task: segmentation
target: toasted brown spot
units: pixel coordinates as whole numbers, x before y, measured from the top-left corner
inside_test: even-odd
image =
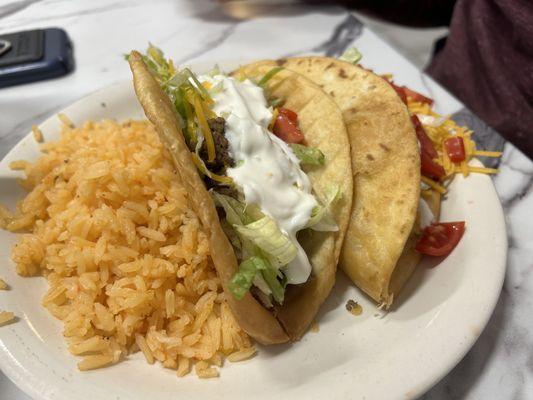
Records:
[[[358,110],[354,107],[350,107],[352,108],[348,109],[348,111],[355,114],[357,111]]]
[[[332,62],[324,69],[326,70],[334,66],[334,63]]]
[[[385,144],[381,143],[378,145],[382,148],[383,148],[384,151],[389,152],[390,152],[390,150]]]
[[[283,66],[287,61],[287,59],[283,58],[279,59],[278,60],[277,58],[276,63],[278,66]]]
[[[367,154],[366,157],[368,160],[373,161],[375,159],[371,154]]]
[[[331,90],[329,94],[333,97],[335,97],[335,94],[333,90],[332,91]]]
[[[299,59],[297,62],[297,65],[301,65],[304,61],[303,59]]]
[[[338,76],[343,79],[349,78],[348,77],[344,69],[342,67],[339,71]]]

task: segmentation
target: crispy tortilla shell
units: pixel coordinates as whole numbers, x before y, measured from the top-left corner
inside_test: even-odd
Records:
[[[283,306],[276,309],[276,315],[292,340],[299,339],[305,332],[334,285],[337,266],[348,223],[352,204],[353,182],[351,171],[350,146],[341,111],[332,99],[310,80],[299,74],[284,69],[268,81],[266,89],[270,96],[283,100],[283,106],[295,111],[298,115],[299,125],[304,135],[306,144],[319,149],[325,154],[325,166],[304,169],[311,181],[314,191],[319,198],[324,198],[325,191],[337,186],[342,194],[341,199],[335,203],[332,210],[334,218],[339,228],[338,232],[319,232],[310,230],[302,231],[297,239],[306,251],[312,265],[314,273],[306,284],[289,286]],[[264,66],[259,63],[254,63],[240,68],[236,73],[257,79],[262,77],[271,70],[271,66]]]
[[[238,301],[227,291],[227,284],[237,270],[237,261],[232,246],[223,231],[213,201],[197,171],[193,163],[190,152],[186,144],[172,106],[168,97],[162,90],[147,68],[138,52],[133,51],[129,57],[129,61],[133,76],[135,91],[148,119],[154,124],[165,147],[172,149],[171,154],[178,174],[186,187],[190,195],[192,206],[199,217],[209,236],[211,256],[217,272],[222,282],[228,303],[240,326],[260,343],[267,344],[283,343],[290,339],[274,316],[260,304],[248,293],[242,300]]]
[[[342,111],[352,149],[352,164],[354,176],[354,203],[347,233],[341,255],[340,266],[347,273],[354,283],[377,302],[388,307],[411,275],[420,258],[414,247],[416,236],[415,222],[420,194],[420,157],[415,133],[406,108],[390,85],[382,78],[367,70],[339,60],[325,57],[304,57],[284,59],[272,62],[267,65],[279,65],[304,75],[315,82],[332,97]]]
[[[317,269],[316,277],[297,289],[300,293],[296,297],[289,289],[284,305],[273,312],[268,311],[249,293],[241,300],[236,300],[228,290],[227,284],[237,270],[238,266],[233,248],[222,230],[213,200],[207,191],[194,165],[169,99],[163,92],[143,62],[139,53],[131,52],[130,65],[133,73],[135,90],[147,116],[157,128],[160,137],[167,147],[171,148],[178,173],[187,187],[193,206],[209,235],[212,259],[225,291],[227,300],[240,326],[250,335],[262,344],[273,344],[299,339],[312,321],[319,307],[333,286],[336,265],[347,224],[351,207],[352,182],[351,173],[339,179],[340,174],[327,167],[308,172],[314,187],[315,177],[323,175],[334,183],[339,182],[345,196],[335,207],[335,215],[341,228],[335,233],[312,232],[310,239],[299,238],[310,256],[311,261]],[[286,95],[286,103],[293,105],[300,118],[300,126],[310,145],[326,142],[328,133],[338,139],[339,147],[325,153],[327,159],[335,160],[336,166],[341,167],[340,171],[350,170],[349,142],[339,109],[319,88],[304,78],[296,78],[296,74],[287,72],[284,78],[278,76],[276,93]],[[324,121],[317,121],[311,110],[322,110],[318,114]],[[323,193],[323,185],[316,185],[318,195]]]

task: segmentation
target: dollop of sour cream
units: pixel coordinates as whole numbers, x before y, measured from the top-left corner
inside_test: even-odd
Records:
[[[288,236],[297,249],[297,257],[285,267],[284,272],[290,284],[298,284],[307,281],[312,269],[310,262],[304,250],[297,241],[296,234],[306,225],[317,202],[311,191],[312,187],[308,177],[301,169],[299,161],[288,145],[269,131],[268,126],[272,119],[273,113],[266,100],[263,89],[247,79],[242,82],[224,75],[200,76],[200,81],[207,81],[216,88],[211,95],[214,101],[213,111],[226,120],[225,135],[229,143],[229,152],[237,165],[233,168],[228,168],[226,172],[242,190],[247,204],[258,204],[264,213],[274,219],[282,232]]]

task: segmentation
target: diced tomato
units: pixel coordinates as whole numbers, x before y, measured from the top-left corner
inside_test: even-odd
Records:
[[[434,223],[424,229],[421,238],[416,245],[415,249],[422,254],[433,256],[447,256],[456,247],[463,235],[465,230],[465,224],[464,220],[459,222]]]
[[[274,134],[287,143],[300,143],[305,139],[299,128],[296,120],[291,119],[292,115],[296,115],[297,114],[290,110],[279,108],[279,114],[274,124],[273,131]],[[282,112],[281,110],[287,110]]]
[[[391,81],[387,81],[393,88],[396,92],[402,101],[403,103],[407,105],[407,97],[403,88],[396,85]]]
[[[287,116],[291,121],[296,122],[298,118],[297,113],[289,109],[281,107],[278,108],[278,113]]]
[[[430,105],[430,106],[433,105],[433,100],[417,92],[412,90],[405,86],[400,87],[404,92],[406,97],[418,102],[426,103]]]
[[[452,162],[456,163],[464,161],[466,157],[465,152],[464,142],[462,137],[452,137],[444,140],[444,145],[446,152],[448,156]]]
[[[420,143],[421,148],[421,152],[426,152],[432,159],[437,157],[439,155],[435,149],[431,140],[428,136],[423,127],[421,123],[416,115],[411,115],[411,119],[414,126],[417,137]]]
[[[421,152],[421,171],[422,175],[435,180],[438,181],[446,175],[444,168],[440,165],[436,163],[433,159],[431,159],[427,153]]]
[[[421,171],[423,175],[433,179],[439,180],[445,175],[445,171],[443,167],[434,161],[438,154],[433,145],[432,141],[427,135],[421,123],[416,115],[412,115],[411,117],[421,149]]]

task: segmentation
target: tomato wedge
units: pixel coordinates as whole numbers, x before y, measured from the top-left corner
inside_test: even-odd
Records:
[[[407,97],[405,92],[402,87],[400,87],[396,85],[391,81],[388,81],[390,85],[391,85],[398,95],[402,101],[403,103],[407,105]]]
[[[457,245],[463,236],[465,229],[465,221],[457,221],[459,222],[434,223],[424,228],[422,236],[414,248],[420,253],[431,256],[447,256]]]
[[[297,113],[289,109],[281,107],[278,108],[278,113],[284,115],[288,117],[290,121],[297,122],[298,117],[297,114]]]
[[[297,114],[290,110],[283,108],[279,108],[278,111],[279,113],[274,124],[273,131],[274,134],[287,143],[301,143],[304,139],[304,137],[298,126],[297,119]]]
[[[434,159],[439,156],[435,149],[431,140],[427,135],[421,123],[416,115],[412,115],[411,117],[421,149],[421,171],[424,176],[438,180],[444,176],[445,176],[445,171],[443,167],[435,162]]]
[[[430,106],[433,105],[433,100],[413,90],[412,90],[405,86],[400,87],[404,92],[406,97],[418,102],[426,103],[430,105]]]
[[[466,159],[465,151],[464,142],[462,137],[452,137],[444,140],[444,146],[447,154],[451,161],[455,163],[461,162]]]
[[[444,168],[440,165],[435,162],[427,153],[421,151],[421,171],[422,175],[432,179],[438,181],[446,174]]]

